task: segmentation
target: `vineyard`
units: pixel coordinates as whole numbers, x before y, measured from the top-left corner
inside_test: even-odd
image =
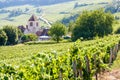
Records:
[[[54,50],[50,51],[41,52],[38,54],[36,54],[27,60],[26,59],[25,64],[20,64],[16,66],[12,66],[5,63],[1,63],[0,66],[0,80],[59,80],[77,80],[91,80],[94,78],[97,80],[98,78],[98,73],[99,75],[103,72],[110,69],[110,67],[115,59],[116,59],[116,57],[120,47],[119,48],[120,35],[111,35],[113,36],[104,37],[104,38],[87,41],[81,41],[79,40],[74,43],[73,44],[68,50],[66,48],[66,51],[58,51]],[[64,47],[63,45],[62,47]]]
[[[72,42],[68,42],[67,44],[67,42],[63,42],[56,44],[57,43],[52,41],[48,41],[46,42],[40,42],[34,43],[36,42],[31,42],[23,44],[20,44],[12,46],[0,46],[0,62],[4,62],[8,64],[15,65],[21,64],[21,63],[23,64],[25,60],[29,59],[30,57],[31,59],[31,56],[35,55],[41,52],[47,52],[52,51],[54,50],[58,52],[62,52],[66,51],[66,49],[70,48],[68,47],[72,45]]]

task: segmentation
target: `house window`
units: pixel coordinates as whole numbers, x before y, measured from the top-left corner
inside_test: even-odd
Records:
[[[33,26],[33,22],[30,22],[30,26]]]
[[[38,22],[37,21],[36,26],[38,26]]]

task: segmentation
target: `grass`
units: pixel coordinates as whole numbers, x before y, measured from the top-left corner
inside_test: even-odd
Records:
[[[115,32],[119,27],[120,29],[120,23],[115,23],[113,26],[113,32]]]
[[[119,53],[118,52],[117,57],[112,66],[112,69],[120,69],[120,50]]]
[[[116,31],[119,27],[120,29],[120,19],[118,20],[117,20],[113,26],[113,30]],[[120,17],[120,12],[118,12],[113,15],[119,17]]]
[[[20,63],[34,55],[39,53],[44,52],[54,51],[63,52],[68,50],[72,43],[52,43],[48,44],[50,43],[44,44],[45,43],[41,43],[37,44],[33,44],[29,45],[20,44],[13,46],[1,46],[0,49],[0,62],[5,62],[9,64],[15,65]]]

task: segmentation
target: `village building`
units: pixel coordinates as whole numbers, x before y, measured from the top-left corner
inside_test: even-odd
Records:
[[[24,34],[27,34],[32,33],[36,34],[36,32],[40,30],[39,22],[36,16],[34,15],[32,15],[28,21],[28,24],[26,26],[26,30],[25,28]]]
[[[21,26],[17,27],[20,29],[21,29],[22,32],[24,32],[24,34],[32,34],[30,33],[35,34],[39,37],[39,40],[49,40],[50,38],[50,36],[48,34],[49,29],[47,28],[41,28],[40,23],[39,25],[39,21],[35,15],[32,15],[28,21],[27,25],[25,26],[27,27]]]

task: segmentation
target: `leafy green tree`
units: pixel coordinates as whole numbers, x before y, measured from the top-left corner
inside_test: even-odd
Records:
[[[55,23],[54,23],[50,29],[49,33],[56,42],[57,40],[57,44],[58,43],[63,35],[65,35],[66,31],[66,26],[61,23],[57,22]]]
[[[10,26],[4,26],[3,28],[3,32],[4,30],[8,38],[7,43],[7,45],[12,45],[17,44],[18,40],[18,29],[16,27]]]
[[[29,40],[28,35],[23,35],[21,39],[23,43],[24,42],[28,42]]]
[[[38,38],[36,34],[28,34],[28,37],[30,41],[36,41]]]
[[[24,42],[35,41],[38,39],[37,35],[33,34],[26,34],[24,35],[23,35],[21,39],[23,43]]]
[[[70,22],[68,26],[68,32],[72,32],[75,26],[75,23],[74,22]]]
[[[8,37],[7,37],[6,33],[2,30],[0,30],[0,45],[6,45]]]
[[[19,41],[24,34],[21,30],[22,29],[18,29],[18,37]]]
[[[115,34],[120,34],[120,26],[115,32]]]
[[[114,20],[114,16],[113,18],[112,14],[108,13],[106,13],[102,10],[97,10],[93,11],[89,11],[91,12],[85,11],[78,17],[78,18],[76,22],[75,27],[73,30],[72,35],[72,39],[75,40],[76,40],[82,37],[84,39],[91,39],[97,36],[100,37],[102,37],[106,35],[111,34],[113,30],[112,25]]]

